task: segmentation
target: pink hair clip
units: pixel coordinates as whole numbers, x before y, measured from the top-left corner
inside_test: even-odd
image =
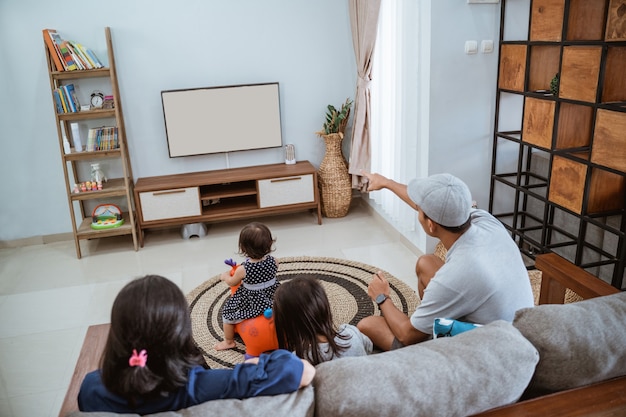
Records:
[[[133,349],[133,353],[129,359],[129,365],[132,367],[138,366],[143,367],[145,367],[147,360],[147,353],[145,349],[141,350],[139,354],[137,353],[136,349]]]

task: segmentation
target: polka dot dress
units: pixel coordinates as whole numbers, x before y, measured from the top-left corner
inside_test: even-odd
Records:
[[[278,267],[274,257],[268,255],[258,262],[252,262],[249,260],[244,261],[242,265],[245,270],[245,276],[242,283],[233,295],[227,299],[223,307],[222,316],[224,322],[234,324],[250,318],[253,318],[263,314],[265,310],[272,307],[274,293],[279,285],[278,281],[268,287],[260,289],[252,289],[246,288],[246,284],[254,286],[265,283],[275,279]]]

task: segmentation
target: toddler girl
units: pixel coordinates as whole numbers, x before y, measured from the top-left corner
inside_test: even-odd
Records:
[[[269,253],[273,251],[272,247],[275,242],[268,227],[262,223],[254,222],[247,225],[241,230],[239,240],[239,252],[248,257],[241,266],[223,273],[219,278],[233,288],[232,296],[227,299],[223,307],[222,314],[224,333],[224,340],[215,345],[215,350],[222,350],[234,348],[235,324],[264,314],[265,310],[272,308],[274,293],[279,286],[276,276],[278,267],[276,261]]]
[[[322,286],[317,279],[309,276],[301,276],[282,283],[275,293],[274,300],[274,317],[279,347],[292,351],[298,356],[309,360],[312,364],[316,365],[322,362],[342,357],[366,355],[372,353],[373,345],[370,339],[359,331],[355,326],[348,324],[343,324],[336,328],[333,321],[330,305],[326,294]]]

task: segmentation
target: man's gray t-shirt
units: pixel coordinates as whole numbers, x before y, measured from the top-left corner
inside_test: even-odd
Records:
[[[478,324],[485,324],[497,320],[513,321],[514,314],[518,309],[534,306],[534,299],[527,271],[523,263],[519,249],[500,221],[484,210],[473,210],[471,216],[471,226],[452,246],[447,252],[445,264],[438,271],[425,289],[423,299],[411,318],[412,325],[421,332],[431,334],[435,318],[450,318]]]

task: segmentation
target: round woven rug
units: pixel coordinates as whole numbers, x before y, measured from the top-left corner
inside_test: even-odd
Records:
[[[364,317],[372,315],[380,315],[380,311],[367,295],[367,287],[372,275],[381,269],[365,264],[342,259],[314,257],[286,257],[277,259],[279,265],[277,277],[280,282],[299,276],[312,276],[320,280],[328,296],[332,309],[333,318],[336,325],[347,323],[355,325]],[[221,307],[230,293],[229,287],[219,279],[219,275],[206,281],[188,294],[187,299],[189,303],[194,337],[203,354],[208,365],[212,368],[231,368],[236,364],[242,362],[245,348],[240,338],[236,337],[236,348],[223,351],[216,351],[213,346],[223,338],[223,331],[221,315]],[[405,283],[382,270],[391,287],[390,297],[396,306],[406,314],[412,313],[420,303],[419,298],[413,289]]]

